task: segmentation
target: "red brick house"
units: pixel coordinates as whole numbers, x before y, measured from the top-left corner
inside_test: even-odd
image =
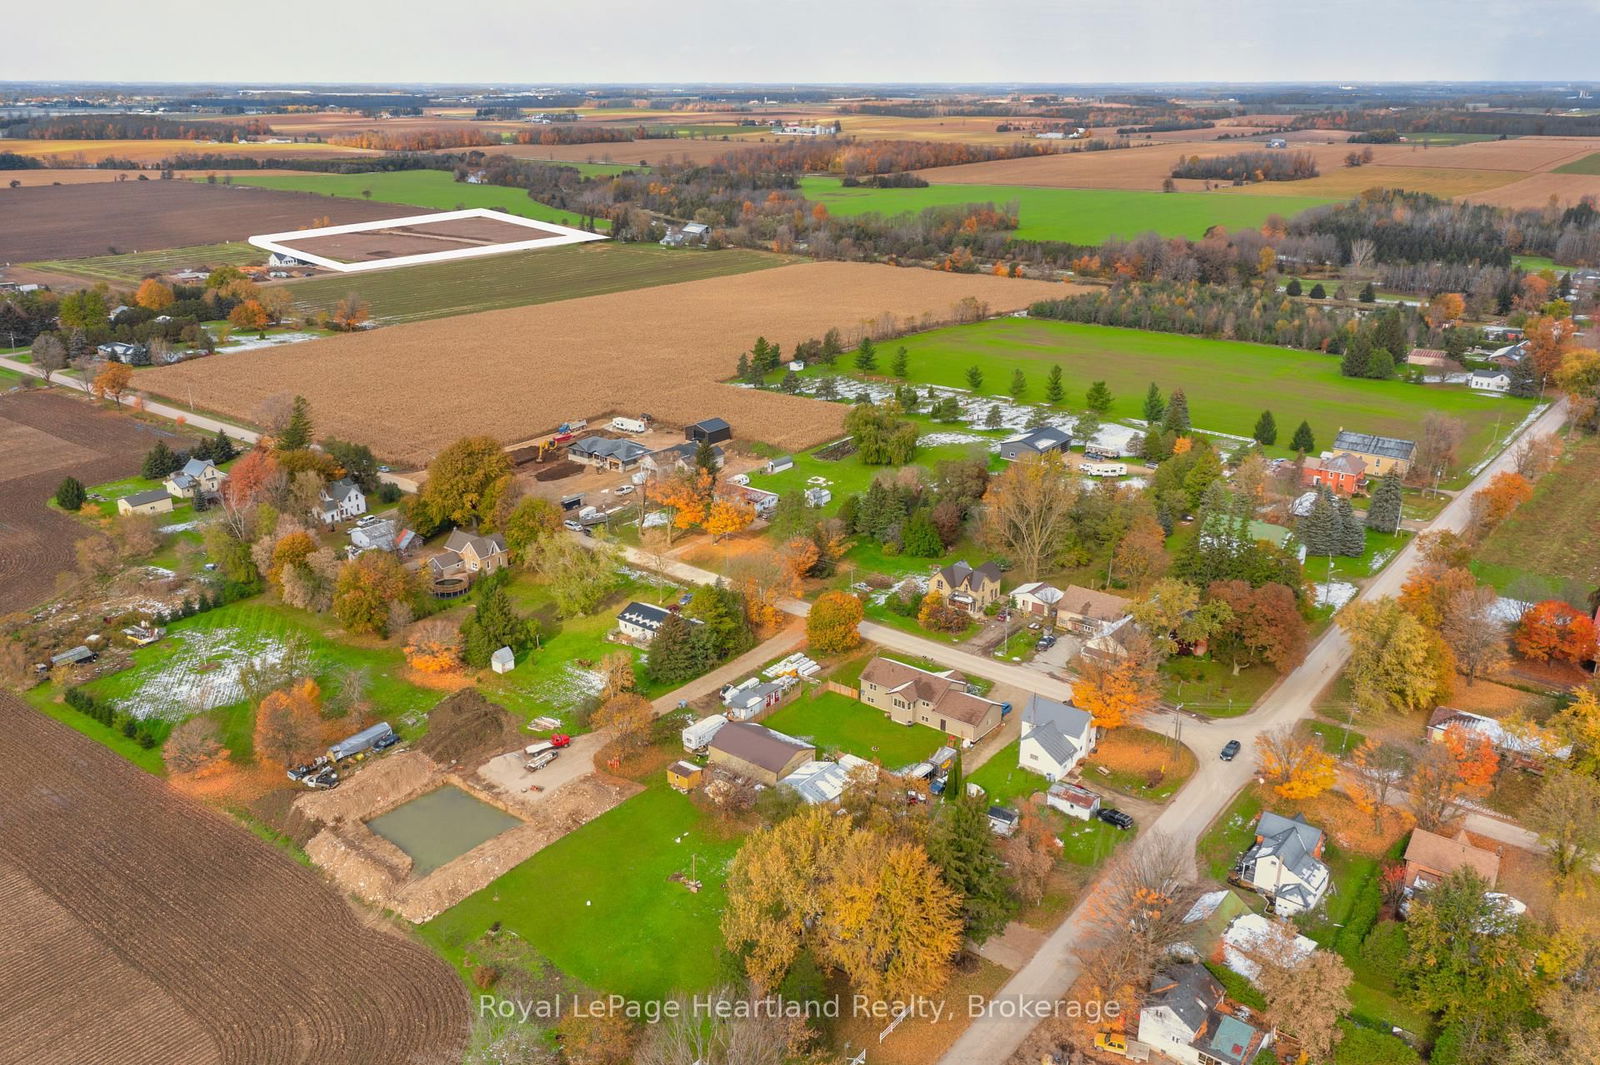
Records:
[[[1308,457],[1303,463],[1301,475],[1303,485],[1310,487],[1324,485],[1337,494],[1349,496],[1358,490],[1365,478],[1366,465],[1363,460],[1353,454],[1341,453],[1328,458]]]

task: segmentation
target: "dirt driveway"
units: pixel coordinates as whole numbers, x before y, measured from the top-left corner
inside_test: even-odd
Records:
[[[524,769],[529,757],[521,751],[510,752],[491,759],[479,768],[477,775],[494,788],[503,799],[517,806],[532,809],[548,799],[561,787],[594,772],[594,757],[607,743],[607,735],[599,731],[577,736],[568,748],[562,749],[555,761],[534,773]],[[544,791],[531,791],[530,784],[540,786]]]

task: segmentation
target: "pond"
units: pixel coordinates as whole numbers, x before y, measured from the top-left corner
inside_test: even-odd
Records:
[[[374,833],[394,843],[413,860],[413,876],[424,876],[486,841],[524,822],[452,785],[446,785],[403,804],[366,823]]]

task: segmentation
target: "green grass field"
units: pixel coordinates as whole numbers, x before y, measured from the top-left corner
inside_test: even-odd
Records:
[[[98,256],[68,260],[48,261],[30,264],[36,268],[116,283],[138,281],[149,275],[189,269],[208,270],[225,265],[259,265],[266,262],[266,252],[242,241],[218,244],[193,246],[154,251]]]
[[[1582,594],[1600,584],[1600,552],[1596,551],[1596,515],[1600,513],[1600,442],[1590,440],[1573,447],[1561,463],[1536,485],[1534,496],[1491,533],[1480,547],[1472,569],[1504,594],[1522,598],[1560,596],[1570,588]]]
[[[1051,363],[1063,366],[1067,407],[1080,408],[1087,388],[1096,379],[1105,380],[1114,397],[1110,418],[1139,418],[1148,383],[1155,381],[1164,393],[1184,389],[1195,426],[1207,430],[1248,437],[1263,408],[1273,410],[1279,430],[1279,444],[1268,453],[1288,456],[1288,440],[1301,419],[1309,421],[1319,448],[1329,447],[1340,427],[1413,439],[1425,413],[1432,410],[1463,419],[1470,429],[1461,453],[1464,465],[1476,462],[1495,441],[1496,423],[1503,440],[1527,414],[1532,401],[1473,394],[1463,388],[1421,386],[1400,382],[1342,378],[1335,357],[1273,346],[1100,326],[1005,317],[906,337],[910,381],[966,389],[965,371],[976,364],[985,372],[984,392],[997,395],[1007,387],[1015,368],[1025,371],[1032,396],[1040,395]]]
[[[1589,175],[1600,175],[1600,151],[1576,159],[1553,169],[1554,173]]]
[[[1018,764],[1020,744],[1018,740],[995,752],[986,763],[967,774],[967,780],[984,788],[986,801],[994,804],[1012,806],[1033,794],[1047,791],[1050,784],[1042,775],[1020,768]]]
[[[1211,225],[1255,228],[1273,214],[1288,217],[1304,209],[1335,201],[1329,198],[1300,196],[1251,197],[1116,190],[1043,188],[1022,186],[950,185],[897,189],[844,188],[836,178],[810,177],[802,179],[801,190],[808,200],[824,204],[832,214],[848,216],[876,212],[887,215],[921,211],[926,207],[990,203],[999,208],[1014,200],[1020,208],[1017,239],[1096,244],[1112,236],[1131,238],[1153,230],[1163,236],[1200,238]]]
[[[820,754],[841,751],[896,769],[915,763],[925,758],[941,745],[943,736],[926,726],[896,724],[880,711],[836,692],[825,692],[814,697],[804,694],[780,708],[761,722],[776,731],[809,740],[818,746]]]
[[[563,971],[598,990],[644,1000],[706,990],[731,974],[719,929],[727,869],[740,840],[720,835],[688,798],[660,783],[572,832],[420,928],[421,936],[454,961],[494,923],[526,940]],[[695,895],[667,876],[691,871],[691,855],[697,855],[702,890]]]
[[[738,249],[711,251],[674,250],[651,245],[620,245],[598,242],[415,266],[356,275],[334,275],[293,282],[286,287],[304,310],[330,309],[352,291],[366,301],[374,318],[385,323],[415,321],[732,275],[785,265],[795,260],[762,252]]]
[[[1184,656],[1168,660],[1162,667],[1166,698],[1192,711],[1218,718],[1238,716],[1248,711],[1276,680],[1278,675],[1266,666],[1248,666],[1235,677],[1229,664],[1213,659]]]
[[[233,184],[283,190],[305,191],[339,197],[405,205],[444,211],[471,208],[489,208],[528,218],[575,226],[580,220],[577,212],[556,208],[531,199],[525,190],[457,182],[450,172],[430,170],[356,174],[313,174],[267,173],[234,178]],[[602,230],[609,228],[609,222],[601,218],[596,224]]]

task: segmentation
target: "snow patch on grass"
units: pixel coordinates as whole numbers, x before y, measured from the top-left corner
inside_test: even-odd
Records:
[[[132,695],[118,701],[119,708],[135,718],[175,721],[241,700],[246,695],[240,681],[246,668],[281,664],[289,648],[280,637],[228,628],[179,632],[168,638],[182,643],[182,650],[165,661],[154,675],[143,681]]]

